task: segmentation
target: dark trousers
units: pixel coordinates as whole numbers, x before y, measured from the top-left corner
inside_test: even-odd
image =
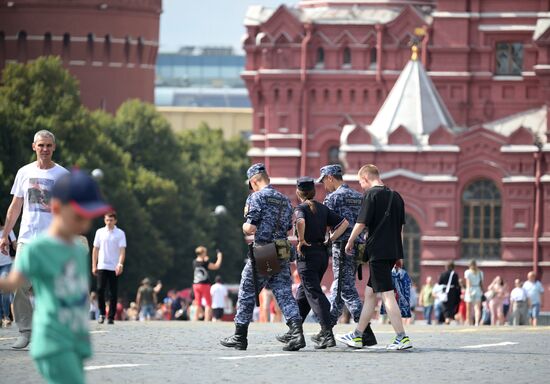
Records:
[[[331,328],[330,309],[330,303],[326,296],[323,292],[321,286],[321,281],[328,266],[328,256],[324,247],[311,247],[307,249],[303,249],[305,256],[305,261],[297,261],[297,267],[301,280],[301,284],[298,289],[296,298],[300,312],[301,317],[305,320],[311,309],[319,319],[322,328]]]
[[[106,289],[109,284],[109,293],[110,291],[109,300],[109,319],[114,320],[116,313],[117,299],[118,283],[118,279],[116,275],[115,271],[105,270],[97,270],[97,290],[99,311],[101,316],[105,316],[106,312],[105,303]]]

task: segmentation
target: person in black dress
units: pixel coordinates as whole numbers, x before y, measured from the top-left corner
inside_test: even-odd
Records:
[[[315,194],[314,178],[299,178],[297,185],[297,195],[302,203],[295,209],[296,229],[298,240],[297,250],[298,254],[297,268],[301,279],[301,284],[297,292],[297,301],[302,319],[306,318],[312,308],[320,322],[321,330],[316,349],[322,349],[336,345],[332,328],[330,314],[330,304],[321,287],[321,281],[328,266],[327,242],[325,240],[327,228],[333,230],[328,241],[335,241],[344,233],[349,224],[347,220],[334,212],[324,205],[314,200]]]
[[[455,267],[453,262],[449,262],[446,267],[446,271],[443,272],[440,276],[438,284],[443,286],[443,292],[447,292],[447,301],[443,303],[443,314],[445,319],[445,323],[448,324],[454,319],[459,307],[460,301],[460,296],[461,290],[459,284],[459,279],[458,275],[454,270]]]

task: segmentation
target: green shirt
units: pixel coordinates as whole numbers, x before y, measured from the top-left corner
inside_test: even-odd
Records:
[[[15,260],[14,268],[25,276],[32,284],[35,297],[35,310],[33,316],[31,347],[30,353],[33,358],[41,358],[65,351],[73,351],[83,358],[91,356],[88,315],[89,305],[89,266],[88,252],[79,241],[69,244],[48,235],[40,235],[34,240],[24,246],[21,253]]]
[[[433,285],[429,286],[430,285],[425,285],[422,289],[422,296],[423,304],[424,306],[428,306],[433,305],[435,300],[433,296],[432,297],[433,289]]]

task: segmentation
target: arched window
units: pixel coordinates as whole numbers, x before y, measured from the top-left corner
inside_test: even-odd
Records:
[[[127,36],[125,39],[124,50],[124,55],[126,64],[128,64],[130,61],[130,57],[131,41],[131,37]]]
[[[109,60],[110,62],[111,54],[111,39],[110,35],[106,34],[104,40],[104,61],[108,62]]]
[[[94,37],[93,33],[88,33],[87,38],[87,58],[89,62],[93,61],[94,55]]]
[[[315,89],[311,89],[310,92],[310,96],[311,102],[315,103],[316,101],[316,91]]]
[[[330,93],[329,89],[325,89],[324,91],[323,98],[324,102],[327,103],[329,102],[330,98]]]
[[[27,35],[26,31],[19,31],[17,35],[17,60],[20,62],[26,62],[27,52]]]
[[[141,64],[143,63],[144,42],[144,41],[141,35],[138,39],[137,48],[137,55],[138,63]]]
[[[343,57],[342,59],[343,67],[347,68],[351,67],[351,51],[349,47],[345,47],[343,51]]]
[[[421,251],[420,247],[421,233],[419,225],[413,217],[407,214],[406,213],[405,220],[406,223],[403,229],[403,241],[404,261],[404,265],[412,279],[418,282],[418,279],[420,275],[420,263]]]
[[[500,258],[501,216],[501,194],[495,183],[490,180],[485,179],[481,179],[470,184],[464,191],[462,197],[463,215],[462,238],[462,257],[470,259],[489,259]]]
[[[62,59],[64,60],[68,60],[70,57],[70,46],[71,38],[69,33],[64,33],[63,35],[62,48]]]
[[[370,54],[369,67],[371,69],[376,69],[377,65],[377,51],[376,47],[372,47],[370,50]]]
[[[339,154],[340,156],[340,150],[338,146],[330,146],[328,150],[328,154],[327,159],[329,164],[340,164],[340,159]]]
[[[44,34],[44,38],[43,53],[46,57],[47,56],[52,54],[52,34],[49,32],[48,32]]]
[[[321,67],[321,69],[324,65],[325,59],[324,49],[322,47],[318,47],[316,53],[316,67]]]

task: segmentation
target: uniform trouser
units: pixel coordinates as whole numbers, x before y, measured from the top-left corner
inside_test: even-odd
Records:
[[[528,323],[528,309],[527,302],[523,301],[519,302],[513,302],[512,306],[513,310],[513,325],[527,325]]]
[[[305,319],[311,308],[320,321],[321,326],[325,328],[332,328],[330,312],[330,304],[321,287],[321,281],[328,266],[328,256],[324,247],[304,249],[305,261],[297,261],[297,268],[301,279],[301,283],[297,292],[297,299],[301,317]]]
[[[13,302],[13,313],[15,321],[20,333],[30,333],[32,325],[33,308],[30,299],[30,291],[32,287],[31,283],[26,279],[22,286],[15,291]],[[16,258],[22,251],[25,244],[19,243],[17,249]]]
[[[351,255],[341,255],[341,250],[340,243],[334,243],[332,248],[334,284],[332,286],[330,298],[331,310],[330,308],[331,322],[333,326],[337,323],[339,318],[342,314],[344,304],[346,305],[355,322],[358,323],[362,309],[362,304],[356,286],[355,274],[356,270],[355,259],[355,252]],[[341,298],[337,298],[338,283],[340,273],[343,273],[342,279]],[[340,259],[342,256],[344,259],[343,271],[340,271]]]
[[[101,316],[105,316],[106,312],[106,308],[105,300],[107,283],[109,286],[109,319],[114,320],[116,313],[117,300],[118,286],[118,278],[116,275],[115,271],[105,270],[97,270],[97,291],[99,311]]]
[[[272,290],[276,300],[281,309],[286,321],[301,321],[297,303],[292,294],[292,286],[290,270],[290,265],[288,261],[282,262],[280,272],[270,276],[264,276],[258,275],[258,291],[266,287]],[[238,296],[237,311],[235,318],[235,324],[248,324],[251,322],[255,305],[255,293],[254,289],[252,267],[249,259],[242,272]]]

